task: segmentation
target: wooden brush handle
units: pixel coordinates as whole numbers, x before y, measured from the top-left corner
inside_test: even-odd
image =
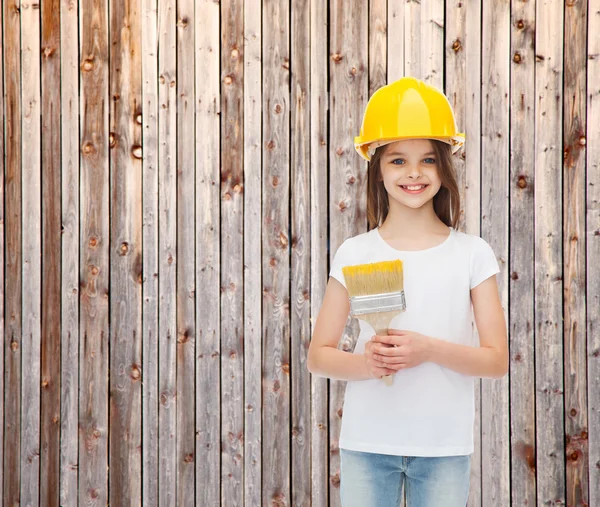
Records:
[[[377,335],[388,335],[389,324],[393,318],[401,313],[398,309],[397,311],[383,312],[360,315],[356,317],[369,323],[374,329]],[[393,375],[388,375],[381,378],[387,386],[391,386],[393,382]]]

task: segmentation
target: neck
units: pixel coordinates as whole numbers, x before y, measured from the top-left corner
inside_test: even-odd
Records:
[[[403,236],[417,236],[423,234],[423,232],[439,232],[446,231],[447,227],[439,218],[436,214],[433,207],[433,200],[431,200],[420,208],[411,208],[403,205],[394,200],[390,200],[390,208],[387,216],[380,230],[393,231],[402,231]]]

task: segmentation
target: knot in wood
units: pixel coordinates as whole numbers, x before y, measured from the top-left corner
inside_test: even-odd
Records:
[[[190,453],[185,456],[184,461],[187,463],[192,463],[194,461],[194,457],[193,454]]]
[[[55,51],[55,48],[47,47],[45,47],[43,51],[43,54],[45,58],[49,58]]]
[[[121,245],[120,250],[119,252],[121,256],[125,256],[128,252],[128,244],[127,242],[123,242]]]
[[[93,265],[90,268],[90,273],[95,276],[96,275],[99,273],[99,268],[97,266]]]
[[[97,237],[91,237],[89,241],[89,247],[92,248],[96,248],[98,244],[98,240]]]
[[[142,124],[142,114],[140,113],[139,112],[136,116],[136,122],[139,126],[140,125]]]
[[[576,409],[574,407],[572,410],[571,408],[570,415],[573,417],[575,417],[577,414],[578,413]]]
[[[132,149],[131,153],[132,155],[135,159],[142,159],[142,147],[138,145],[134,145],[133,147],[132,145]]]
[[[276,104],[274,108],[275,115],[276,114],[280,114],[282,110],[282,108],[280,104]]]
[[[44,377],[42,381],[42,387],[46,388],[47,386],[48,388],[49,383],[49,379],[46,377]]]
[[[94,151],[94,147],[92,143],[88,141],[88,142],[85,143],[82,150],[84,154],[90,154]]]
[[[517,184],[519,188],[524,189],[527,187],[527,181],[525,176],[524,175],[520,175],[522,176],[519,176]]]
[[[340,147],[336,150],[336,154],[339,156],[342,156],[344,152],[344,149],[341,147]]]
[[[586,144],[586,138],[585,136],[581,136],[578,142],[580,146],[585,146]]]
[[[521,63],[521,57],[520,53],[516,52],[513,57],[513,61],[518,64]]]
[[[239,56],[239,51],[238,49],[234,47],[231,52],[231,56],[232,60],[236,60]]]
[[[453,42],[452,47],[453,51],[456,52],[460,51],[462,48],[462,44],[460,40],[461,39],[457,39]]]
[[[85,59],[82,65],[82,70],[86,72],[88,72],[92,70],[94,66],[93,59]]]
[[[141,374],[141,373],[137,365],[133,365],[131,369],[131,377],[132,379],[137,380],[140,378]]]
[[[117,144],[116,139],[116,135],[114,132],[110,132],[109,135],[109,148],[113,149],[116,145]]]
[[[522,19],[521,19],[517,21],[516,25],[518,29],[523,29],[525,25]]]
[[[514,280],[518,280],[519,278],[518,274],[517,272],[513,272],[511,275],[511,279]]]
[[[339,63],[343,59],[342,55],[338,53],[333,53],[331,57],[334,62]]]
[[[226,75],[224,79],[224,83],[227,85],[231,85],[233,83],[233,79],[231,75]]]

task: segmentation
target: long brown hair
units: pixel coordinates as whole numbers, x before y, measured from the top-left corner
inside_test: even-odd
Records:
[[[457,229],[460,211],[460,196],[456,179],[456,172],[453,161],[450,145],[442,141],[430,140],[436,154],[438,171],[441,182],[440,189],[433,199],[434,210],[438,217],[448,226]],[[387,217],[389,210],[389,204],[388,195],[381,176],[381,158],[385,151],[390,145],[389,144],[377,148],[368,165],[367,198],[367,216],[369,230],[381,225]]]

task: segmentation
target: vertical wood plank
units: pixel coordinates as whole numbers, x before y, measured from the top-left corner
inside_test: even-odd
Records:
[[[387,80],[387,57],[388,53],[386,44],[387,40],[387,10],[388,4],[387,0],[369,0],[368,47],[369,60],[368,93],[369,97],[378,89],[386,84]]]
[[[0,117],[2,120],[0,124],[0,173],[2,176],[0,179],[0,202],[3,204],[0,207],[0,279],[5,281],[5,219],[4,206],[6,197],[5,192],[5,184],[4,180],[5,174],[5,144],[7,140],[5,136],[5,106],[3,62],[0,62]],[[4,300],[5,296],[4,283],[0,284],[0,335],[3,339],[0,345],[0,394],[0,437],[0,470],[4,471],[2,467],[4,463],[4,397],[5,373],[4,364],[5,354],[4,343],[6,338],[5,333],[5,323],[4,312],[5,304]],[[0,472],[0,498],[3,498],[4,488],[4,474]],[[4,8],[0,8],[0,26],[3,34],[4,26]],[[0,35],[0,54],[4,55],[4,40]]]
[[[141,17],[140,21],[142,54],[141,55],[141,75],[143,80],[141,86],[142,130],[141,134],[143,150],[142,169],[142,267],[142,362],[141,366],[142,376],[141,394],[142,398],[142,440],[141,444],[142,486],[142,505],[150,507],[158,506],[159,483],[159,407],[158,402],[159,372],[159,295],[159,258],[160,232],[158,164],[159,160],[158,125],[158,3],[154,0],[140,0]],[[161,369],[165,368],[166,364],[161,364]]]
[[[589,505],[600,505],[600,331],[600,272],[597,268],[600,263],[600,60],[600,37],[588,37],[587,80],[587,106],[586,141],[587,154],[586,188],[587,228],[586,234],[587,286],[587,364],[588,380],[589,450]],[[600,0],[592,0],[589,4],[589,10],[587,30],[588,34],[598,34],[600,29]]]
[[[461,200],[461,207],[458,228],[470,234],[480,235],[481,175],[481,124],[480,120],[481,94],[481,2],[447,2],[445,17],[445,73],[445,92],[453,108],[458,129],[466,134],[466,145],[454,155],[454,161]],[[474,451],[471,458],[470,485],[468,505],[472,507],[481,506],[481,379],[475,379],[474,444]],[[477,334],[476,323],[472,322],[473,332]]]
[[[586,359],[586,295],[585,288],[586,272],[585,223],[586,217],[585,184],[586,160],[585,156],[586,138],[586,117],[587,1],[565,2],[564,20],[563,143],[563,253],[564,360],[565,376],[564,397],[565,421],[566,487],[567,505],[589,505],[588,484],[589,471],[588,464],[588,421]]]
[[[244,307],[244,406],[245,410],[244,429],[244,507],[262,506],[262,410],[262,313],[262,263],[258,261],[261,257],[262,235],[261,231],[262,187],[262,11],[262,0],[247,0],[244,4],[244,103],[243,126],[245,140],[243,157],[244,169],[244,260]]]
[[[299,0],[291,3],[291,109],[291,139],[290,168],[291,192],[291,285],[290,289],[291,331],[291,401],[291,506],[310,506],[311,498],[310,465],[310,410],[310,376],[306,363],[307,350],[310,344],[310,308],[309,304],[310,276],[310,144],[310,54],[309,50],[310,34],[310,0]]]
[[[42,280],[41,378],[40,453],[40,492],[39,501],[41,505],[59,506],[60,442],[60,359],[60,306],[61,298],[60,289],[61,259],[60,255],[61,233],[61,150],[61,114],[60,93],[61,86],[60,61],[60,0],[41,3],[41,46],[43,50],[41,63],[42,105],[41,157],[44,162],[42,185]]]
[[[262,424],[261,399],[262,388],[261,361],[262,350],[261,297],[262,290],[261,275],[261,263],[256,261],[260,258],[261,254],[262,137],[261,113],[262,109],[262,67],[261,63],[262,47],[262,6],[260,1],[254,0],[244,4],[244,51],[243,126],[245,141],[243,145],[244,212],[243,223],[244,231],[243,246],[245,259],[254,259],[244,263],[244,392],[245,414],[244,413],[243,476],[244,483],[243,492],[244,506],[261,505],[262,477],[261,470],[262,466],[261,433]]]
[[[445,47],[444,43],[445,31],[445,0],[422,0],[422,15],[420,33],[421,68],[420,73],[421,79],[443,91],[444,89],[444,67]]]
[[[21,434],[20,415],[21,411],[22,309],[22,198],[21,110],[21,66],[20,11],[15,0],[3,2],[4,75],[5,125],[5,198],[4,205],[6,214],[5,243],[5,275],[4,284],[6,293],[10,295],[5,304],[5,314],[8,318],[5,323],[4,354],[4,439],[2,444],[4,447],[3,476],[11,479],[4,481],[3,499],[6,504],[17,505],[20,501],[21,476],[20,449]]]
[[[511,486],[511,499],[514,505],[536,505],[536,455],[535,428],[534,327],[534,213],[534,183],[535,87],[535,3],[512,1],[511,6],[511,78],[510,98],[511,108],[510,130],[511,134],[510,183],[510,251],[509,268],[510,312],[509,318],[510,358]]]
[[[219,4],[209,0],[196,3],[196,143],[197,176],[196,187],[198,208],[196,214],[196,268],[197,288],[196,311],[199,325],[198,330],[196,384],[196,456],[196,505],[220,505],[220,480],[221,452],[227,455],[230,450],[218,444],[221,439],[220,417],[221,393],[219,386],[220,365],[222,361],[220,344],[220,325],[221,319],[219,299],[216,295],[220,293],[220,259],[219,238],[221,234],[220,222],[220,156],[220,74]],[[233,464],[239,466],[235,480],[223,486],[223,499],[228,498],[234,500],[229,505],[242,505],[233,499],[242,498],[241,451],[236,449],[236,453],[232,456]],[[238,386],[239,378],[243,378],[243,364],[229,352],[225,352],[228,360],[223,376],[227,379],[227,385]],[[241,228],[233,232],[234,242],[234,251],[228,251],[232,262],[241,263],[242,251],[235,251]],[[236,353],[242,354],[235,344],[242,341],[234,341],[239,331],[225,324],[222,329],[224,335],[229,335]],[[240,330],[241,307],[234,307],[227,310],[235,313],[234,319]],[[231,403],[242,404],[243,400],[240,392],[229,392],[236,400],[231,399]],[[243,423],[236,419],[237,431],[241,434],[243,430]],[[241,274],[236,274],[234,278],[236,284],[241,284]],[[234,289],[234,299],[241,298]],[[236,488],[228,495],[228,488]],[[226,235],[222,242],[230,241]],[[232,234],[226,228],[224,234]],[[232,428],[222,429],[230,433]],[[234,220],[238,217],[228,217]]]
[[[290,486],[290,427],[281,421],[289,421],[290,397],[289,373],[290,365],[290,349],[289,254],[290,250],[289,225],[289,123],[290,119],[289,86],[290,57],[289,52],[289,1],[265,0],[263,4],[263,27],[268,27],[263,34],[263,141],[265,149],[263,153],[263,226],[262,230],[263,312],[263,470],[268,471],[263,477],[263,504],[287,505],[291,503]]]
[[[22,282],[24,289],[22,303],[22,355],[22,370],[21,413],[21,504],[33,505],[39,502],[40,462],[40,438],[41,312],[41,293],[38,288],[42,285],[42,268],[41,264],[42,244],[41,230],[39,225],[42,221],[41,210],[41,132],[40,117],[41,113],[40,80],[40,27],[39,4],[25,4],[21,3],[21,68],[22,78],[21,99],[23,107],[21,111],[22,149],[22,171],[23,249]]]
[[[506,316],[508,309],[507,263],[508,259],[508,200],[509,148],[508,144],[509,100],[510,3],[506,0],[483,5],[482,48],[482,169],[481,234],[490,244],[498,258],[501,271],[497,277],[501,302]],[[509,409],[508,376],[498,380],[483,379],[481,395],[482,421],[482,506],[510,505],[509,420]]]
[[[196,296],[195,269],[195,152],[193,148],[195,141],[195,26],[194,22],[195,12],[193,0],[177,0],[177,165],[177,242],[176,251],[178,259],[177,268],[177,386],[177,460],[178,464],[177,481],[177,497],[176,502],[178,506],[195,506],[195,431],[195,352],[196,330],[195,307]]]
[[[158,447],[157,451],[158,465],[158,505],[176,505],[178,481],[177,442],[177,344],[179,340],[177,329],[177,289],[176,280],[179,261],[176,254],[178,233],[177,222],[177,137],[177,112],[176,25],[176,4],[174,0],[161,0],[158,4],[158,126],[158,208],[157,215],[158,225],[158,276],[160,281],[158,289],[158,362],[160,366],[158,373]],[[157,273],[152,271],[154,278]],[[149,166],[153,160],[148,160]]]
[[[405,0],[404,9],[404,75],[423,79],[422,68],[422,56],[423,58],[422,47],[423,41],[421,37],[421,27],[422,5],[421,1]]]
[[[367,230],[366,199],[367,166],[357,154],[353,145],[354,136],[358,135],[368,99],[368,59],[367,2],[347,3],[339,1],[331,3],[330,41],[330,85],[331,99],[329,167],[330,173],[329,196],[330,236],[330,260],[346,238]],[[339,443],[345,382],[330,381],[329,425],[330,429],[330,507],[340,506],[339,490],[340,476]],[[356,319],[350,319],[340,342],[341,349],[350,350],[355,339]]]
[[[79,78],[78,13],[77,5],[67,0],[61,0],[60,9],[61,36],[60,47],[61,69],[60,103],[61,113],[61,216],[62,230],[61,268],[60,274],[61,290],[60,421],[60,506],[76,506],[78,501],[79,455],[78,456],[80,355],[79,344],[79,311],[80,291],[83,289],[79,275],[80,270],[79,251],[80,216],[80,189]]]
[[[80,184],[80,319],[79,440],[79,504],[105,506],[108,502],[108,445],[109,423],[108,417],[109,309],[109,174],[108,99],[109,93],[108,70],[108,5],[106,1],[83,0],[79,3],[80,11],[79,19],[80,47],[80,147],[81,151]],[[93,25],[97,28],[92,31],[83,28]]]
[[[405,45],[409,45],[406,39],[410,32],[405,30],[406,18],[405,13],[406,9],[404,2],[387,0],[387,23],[386,27],[387,39],[387,83],[391,83],[406,75],[406,71],[405,67],[407,58]]]
[[[538,505],[565,504],[563,416],[563,352],[562,297],[563,293],[562,274],[562,219],[560,211],[562,207],[562,122],[561,111],[562,107],[563,59],[563,3],[558,1],[542,0],[536,2],[535,139],[535,186],[534,199],[536,212],[535,217],[535,336],[536,418],[538,422],[536,430],[537,470],[543,472],[537,474]]]
[[[239,0],[226,0],[221,2],[221,70],[222,74],[221,109],[223,116],[221,139],[221,265],[220,269],[221,297],[221,473],[222,505],[243,505],[243,457],[244,447],[243,374],[244,370],[243,331],[243,257],[243,149],[244,140],[243,125],[243,95],[244,79],[243,56],[243,2]]]
[[[311,337],[313,332],[313,326],[321,306],[328,276],[327,264],[328,182],[327,168],[328,164],[328,113],[329,107],[328,84],[328,31],[328,3],[324,0],[311,0],[310,11],[311,22],[310,33],[310,173],[310,192],[311,222],[310,226],[311,272],[310,282],[311,320]],[[328,380],[322,377],[311,376],[311,505],[315,507],[328,507],[328,389]]]
[[[140,0],[112,0],[109,6],[110,18],[110,124],[110,278],[111,282],[110,303],[110,436],[109,445],[110,471],[109,480],[110,502],[138,505],[142,502],[141,465],[142,436],[141,431],[141,377],[142,373],[141,340],[142,233],[141,130],[142,119],[141,84]]]
[[[178,134],[177,109],[178,101],[176,31],[176,0],[160,0],[158,4],[158,199],[158,229],[159,233],[158,256],[159,301],[158,330],[158,361],[160,365],[158,376],[158,505],[163,506],[177,506],[178,477],[177,418],[178,411],[177,354],[179,339],[177,319],[177,277],[179,261],[177,249],[178,236],[177,217],[177,142]]]

